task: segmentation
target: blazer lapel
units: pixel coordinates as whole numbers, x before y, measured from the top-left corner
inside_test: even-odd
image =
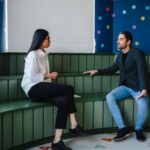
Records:
[[[125,66],[126,68],[130,60],[132,53],[132,48],[131,48],[128,53],[128,54],[124,68]]]
[[[121,53],[120,60],[121,67],[124,69],[123,60],[122,62],[123,53]]]

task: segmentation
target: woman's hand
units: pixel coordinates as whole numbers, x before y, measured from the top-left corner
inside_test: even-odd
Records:
[[[58,72],[52,72],[50,73],[50,77],[52,80],[56,80],[58,76]]]
[[[50,72],[52,73],[48,73],[46,74],[44,79],[47,80],[45,79],[49,79],[56,80],[58,76],[58,72]]]
[[[92,76],[96,74],[97,74],[98,71],[96,70],[91,70],[83,72],[83,74],[90,74],[90,76]]]

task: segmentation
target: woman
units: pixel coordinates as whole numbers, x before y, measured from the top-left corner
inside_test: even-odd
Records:
[[[52,145],[52,150],[71,150],[71,148],[69,148],[62,142],[61,138],[63,133],[63,129],[67,128],[66,127],[67,121],[67,117],[69,114],[71,125],[70,132],[79,134],[80,135],[85,135],[85,133],[83,129],[79,126],[75,115],[76,111],[76,108],[74,100],[74,90],[72,86],[55,83],[51,81],[57,79],[58,73],[56,72],[49,72],[49,67],[48,56],[45,50],[46,47],[47,49],[50,45],[50,39],[48,31],[47,31],[43,29],[39,29],[34,32],[32,43],[29,50],[25,58],[25,65],[24,74],[21,85],[27,96],[32,100],[38,102],[49,102],[55,105],[58,109],[56,120],[55,128],[56,128],[54,139]]]

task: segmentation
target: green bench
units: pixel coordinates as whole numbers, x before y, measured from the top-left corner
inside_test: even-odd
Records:
[[[33,142],[41,139],[53,136],[54,132],[54,125],[56,112],[56,108],[52,105],[47,103],[39,103],[33,102],[27,99],[25,95],[20,86],[22,76],[20,75],[12,76],[0,76],[0,88],[1,90],[0,97],[0,143],[1,149],[7,149],[19,145],[33,141]],[[106,92],[100,93],[102,92],[96,93],[82,93],[87,92],[92,89],[86,88],[87,84],[83,85],[84,81],[90,79],[89,85],[94,78],[95,82],[97,77],[91,78],[84,76],[80,74],[60,74],[59,78],[58,78],[57,82],[71,85],[76,87],[76,93],[82,97],[80,98],[75,98],[76,104],[78,111],[78,116],[80,124],[86,129],[92,129],[94,125],[96,129],[101,127],[101,120],[93,122],[93,114],[96,118],[95,120],[98,120],[99,116],[98,115],[99,111],[97,108],[94,114],[93,112],[95,105],[101,101],[100,104],[105,98]],[[89,111],[91,111],[91,115],[87,115]],[[68,132],[68,128],[65,131],[66,134]]]
[[[7,149],[28,143],[33,143],[39,140],[47,138],[52,137],[54,133],[54,128],[56,112],[56,107],[53,107],[53,105],[46,103],[38,103],[28,100],[20,86],[23,72],[23,63],[24,53],[0,53],[0,120],[0,149]],[[72,85],[75,89],[75,93],[81,96],[81,98],[75,98],[75,102],[77,107],[78,112],[77,116],[80,124],[87,130],[105,130],[112,129],[116,127],[116,126],[106,104],[105,97],[107,93],[118,85],[119,78],[118,74],[113,75],[93,76],[95,77],[84,76],[82,73],[83,71],[96,68],[102,68],[108,66],[112,64],[115,56],[111,54],[110,55],[82,54],[49,54],[49,59],[51,66],[51,71],[58,71],[60,74],[56,82],[66,84]],[[124,102],[121,102],[120,105],[123,114],[126,114],[124,118],[129,126],[134,126],[136,115],[136,105],[134,101],[130,98]],[[150,115],[145,125],[145,126],[149,126],[150,122]],[[69,122],[65,133],[68,133]],[[149,56],[146,57],[148,63],[149,65]]]
[[[0,144],[2,149],[7,149],[25,144],[30,143],[30,145],[39,140],[43,140],[50,137],[54,135],[54,127],[56,112],[56,108],[49,104],[45,103],[37,103],[27,100],[23,100],[19,101],[2,102],[0,105],[0,137],[1,141]],[[107,132],[111,130],[108,130],[116,127],[114,122],[110,113],[109,113],[105,99],[105,92],[102,96],[98,93],[91,94],[89,93],[82,95],[84,97],[76,100],[75,99],[78,112],[77,117],[78,115],[79,123],[87,130],[104,130]],[[124,118],[129,126],[134,126],[136,115],[136,106],[134,102],[130,99],[129,99],[124,102],[120,103],[122,109],[122,113],[125,114]],[[150,119],[148,119],[145,125],[149,127]],[[67,130],[66,128],[65,133],[68,133],[69,124],[68,122]]]
[[[54,128],[56,112],[56,108],[51,105],[52,104],[44,103],[37,103],[27,100],[16,100],[18,101],[2,102],[1,101],[0,108],[0,133],[1,133],[0,137],[1,141],[0,146],[1,144],[1,149],[6,149],[10,148],[27,143],[32,142],[53,136],[54,132]],[[97,94],[87,94],[85,97],[87,101],[83,103],[84,99],[83,98],[77,99],[75,99],[78,112],[79,123],[86,129],[92,129],[95,127],[96,129],[102,127],[102,121],[101,123],[102,118],[100,118],[99,114],[100,110],[99,108],[103,106],[103,101],[98,101],[98,99],[102,97],[101,96]],[[68,126],[64,133],[68,133],[69,124],[68,122]],[[98,108],[94,110],[94,107]],[[95,119],[94,123],[93,121],[94,117]],[[95,111],[94,113],[92,112]]]
[[[24,109],[37,108],[42,106],[43,107],[48,106],[46,105],[53,106],[49,103],[45,102],[43,103],[39,102],[35,102],[28,99],[23,99],[19,100],[15,100],[7,101],[0,102],[0,114],[1,114],[17,111]],[[87,93],[81,94],[82,93],[78,94],[81,97],[75,97],[75,101],[76,103],[81,102],[85,103],[87,102],[104,101],[105,99],[105,97],[107,93]]]
[[[33,102],[27,99],[22,90],[20,86],[20,83],[22,76],[18,76],[0,77],[0,87],[3,91],[0,95],[0,139],[0,143],[1,149],[6,149],[10,148],[27,143],[34,142],[38,140],[47,138],[53,136],[54,132],[54,128],[56,112],[56,108],[52,105],[47,103],[39,103]],[[119,76],[117,74],[113,76],[98,76],[92,77],[84,76],[81,74],[71,74],[61,74],[57,80],[57,82],[71,85],[75,87],[75,93],[81,96],[80,98],[75,98],[75,102],[77,107],[78,112],[77,117],[78,115],[79,123],[87,130],[93,130],[100,129],[102,130],[115,128],[116,126],[108,109],[106,104],[105,97],[108,91],[107,87],[114,88]],[[127,115],[124,116],[126,121],[129,126],[134,126],[136,115],[136,104],[130,98],[124,102],[120,103],[122,109],[122,113]],[[111,81],[115,82],[109,87],[108,83],[112,82]],[[68,133],[69,123],[65,132]],[[149,125],[150,120],[149,119],[145,125]],[[101,78],[106,78],[103,82]],[[100,82],[102,84],[97,84]]]

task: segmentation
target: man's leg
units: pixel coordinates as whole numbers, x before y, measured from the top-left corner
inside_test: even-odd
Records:
[[[130,94],[125,86],[120,86],[116,88],[109,93],[107,94],[106,98],[109,109],[119,129],[124,128],[125,126],[121,113],[119,107],[117,103],[118,102],[122,100],[124,100],[124,98],[128,98],[126,97],[130,96]]]
[[[120,111],[119,107],[117,103],[122,100],[123,100],[129,96],[131,96],[130,92],[129,92],[127,87],[123,86],[120,86],[116,88],[109,93],[107,94],[106,98],[109,109],[119,129],[117,133],[117,136],[112,139],[115,141],[119,141],[124,139],[129,136],[129,133],[123,120],[123,118]]]
[[[148,96],[145,96],[137,100],[136,101],[138,109],[137,114],[137,119],[135,127],[136,134],[137,140],[141,141],[145,141],[145,137],[142,131],[143,129],[143,125],[147,117],[148,113],[148,100],[149,102]],[[136,97],[141,93],[139,92],[134,92],[136,91],[132,92],[133,97],[136,99]]]
[[[135,128],[135,130],[142,130],[143,125],[146,119],[148,112],[148,96],[145,96],[141,98],[137,100],[136,100],[138,108],[137,115],[137,120]]]

